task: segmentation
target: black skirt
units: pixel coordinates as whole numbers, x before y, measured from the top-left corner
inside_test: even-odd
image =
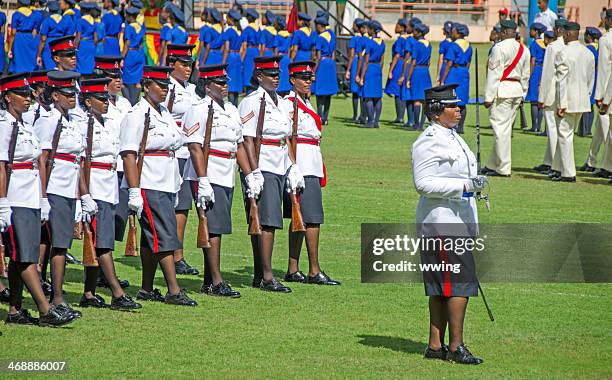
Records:
[[[143,189],[141,190],[144,203],[144,208],[140,219],[141,233],[141,244],[151,249],[154,253],[163,252],[172,252],[183,247],[177,238],[177,227],[174,209],[175,195],[174,193],[163,192],[154,190]]]
[[[305,187],[299,196],[300,209],[304,223],[309,224],[324,224],[324,214],[322,202],[322,195],[320,183],[320,178],[315,176],[304,176]],[[292,207],[290,195],[287,191],[288,186],[285,183],[285,188],[283,202],[283,214],[284,218],[291,218],[292,211]]]
[[[475,262],[471,250],[461,249],[460,248],[467,237],[448,237],[444,238],[424,238],[428,240],[429,246],[421,250],[420,255],[422,265],[428,265],[430,270],[423,270],[423,278],[425,289],[426,296],[461,297],[472,297],[478,295],[478,282],[476,274]]]
[[[115,241],[123,241],[125,231],[129,214],[128,201],[129,194],[128,193],[128,189],[124,188],[121,188],[121,184],[124,174],[123,172],[117,172],[118,183],[119,193],[119,203],[116,205],[115,210],[114,222],[115,226]]]
[[[98,211],[93,219],[91,224],[93,236],[94,248],[99,249],[114,250],[115,234],[115,225],[114,221],[115,211],[115,205],[100,200],[96,200]]]
[[[39,258],[39,245],[41,234],[41,216],[40,209],[35,209],[20,207],[12,207],[11,225],[2,235],[3,242],[5,249],[5,255],[9,257],[11,261],[19,263],[37,263]]]
[[[75,223],[76,199],[67,198],[54,194],[48,194],[48,200],[51,207],[48,224],[51,237],[51,244],[53,248],[66,249],[71,248],[73,237],[73,232]]]
[[[257,202],[259,218],[261,226],[279,229],[283,229],[282,201],[283,197],[284,185],[286,176],[267,172],[262,172],[264,179],[264,187]],[[248,188],[245,177],[242,173],[240,175],[246,214],[247,225],[249,221],[250,202],[246,192]]]
[[[185,179],[182,183],[180,188],[177,194],[178,198],[178,203],[174,210],[178,211],[186,211],[191,209],[192,201],[192,196],[190,186],[190,181],[185,181]],[[182,159],[178,159],[179,166],[179,170],[182,175],[187,159]]]
[[[209,209],[205,211],[208,221],[208,228],[209,234],[223,235],[232,233],[231,210],[232,205],[233,189],[215,184],[211,184],[214,192],[215,201],[213,206]],[[191,182],[192,193],[194,201],[197,199],[198,183],[197,181],[188,181]]]

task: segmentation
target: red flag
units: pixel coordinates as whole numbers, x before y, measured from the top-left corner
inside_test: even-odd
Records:
[[[292,33],[298,29],[298,0],[294,0],[292,8],[288,16],[287,25],[287,31],[291,33]]]

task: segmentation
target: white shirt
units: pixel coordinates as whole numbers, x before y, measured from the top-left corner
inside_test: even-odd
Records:
[[[552,107],[556,100],[557,89],[555,75],[555,66],[554,66],[556,55],[563,49],[565,45],[563,37],[559,37],[554,41],[552,42],[546,47],[539,92],[538,102],[543,103],[545,107]]]
[[[591,51],[578,41],[571,41],[558,53],[555,59],[555,76],[558,87],[558,108],[564,108],[569,113],[575,113],[590,112],[591,108],[590,98],[594,84],[595,74],[595,60],[593,55],[586,54]]]
[[[69,120],[62,116],[61,121],[62,128],[56,154],[69,154],[77,156],[75,161],[68,161],[57,158],[55,158],[52,171],[48,181],[47,193],[61,196],[72,199],[76,199],[80,172],[80,157],[83,155],[86,142],[79,123],[80,119],[73,113],[69,112]],[[47,116],[39,118],[34,126],[35,131],[40,137],[42,149],[51,150],[53,137],[61,115],[60,111],[54,108]]]
[[[321,178],[323,177],[323,161],[320,146],[316,145],[304,144],[298,143],[296,151],[296,162],[304,176],[315,176]],[[299,138],[315,139],[320,141],[321,137],[321,132],[318,128],[314,118],[298,106],[298,126],[297,133]],[[292,98],[296,95],[292,90],[286,98],[287,102],[283,102],[288,116],[292,121],[293,109],[293,103]],[[298,102],[316,114],[316,112],[308,100],[304,100],[298,97]]]
[[[178,130],[185,136],[188,131],[183,129],[182,122],[183,116],[191,107],[193,102],[197,100],[197,96],[195,93],[195,85],[186,81],[184,86],[177,81],[174,77],[170,76],[170,90],[163,104],[167,109],[170,98],[170,91],[174,90],[175,96],[171,113],[176,123]],[[190,155],[187,147],[183,145],[176,153],[176,158],[188,159]]]
[[[598,100],[603,99],[606,93],[606,89],[610,81],[612,70],[612,27],[599,39],[599,45],[597,73],[597,80],[594,99]]]
[[[207,96],[197,101],[184,115],[183,124],[189,132],[185,139],[186,144],[197,143],[203,145],[209,106],[213,101],[213,121],[212,126],[210,148],[225,152],[236,153],[239,144],[243,143],[242,130],[238,109],[229,102],[225,102],[223,107]],[[207,176],[211,183],[230,188],[235,186],[236,158],[222,158],[211,154],[208,159]],[[186,164],[184,170],[184,179],[193,180],[198,179],[190,159]]]
[[[141,142],[144,126],[146,112],[150,110],[150,124],[146,146],[146,150],[166,150],[174,152],[183,145],[183,140],[181,135],[172,116],[163,105],[159,106],[161,114],[152,107],[145,98],[142,98],[128,113],[121,123],[120,130],[120,152],[131,151],[137,153]],[[173,193],[177,193],[182,182],[177,159],[172,156],[145,156],[140,181],[140,188]],[[121,188],[128,188],[125,175],[124,176]]]
[[[119,134],[120,120],[113,119],[116,114],[106,115],[104,118],[104,126],[94,117],[92,153],[92,162],[112,164],[114,168],[119,151]],[[117,175],[115,169],[110,170],[91,167],[89,191],[93,199],[115,204],[119,202],[118,196]],[[87,136],[88,121],[79,123],[83,129],[83,133]]]
[[[38,103],[32,103],[28,111],[22,114],[22,118],[25,123],[32,125],[34,124],[34,120],[36,117],[36,112],[38,112],[39,113],[38,118],[48,115],[50,112],[50,110],[48,111]],[[54,105],[50,105],[50,109],[52,109]]]
[[[530,69],[530,54],[529,49],[523,46],[523,51],[520,59],[517,65],[506,78],[514,80],[506,80],[502,81],[503,72],[508,68],[518,54],[520,44],[515,39],[511,38],[500,41],[493,46],[488,62],[488,68],[485,92],[485,101],[490,102],[497,98],[510,98],[525,97],[527,93],[529,85]]]
[[[127,114],[132,107],[131,103],[125,98],[117,95],[115,98],[115,104],[109,101],[109,105],[107,113],[104,117],[111,117],[116,120],[120,123]],[[117,161],[116,167],[118,172],[123,172],[123,161],[119,155]]]
[[[555,22],[558,18],[558,17],[553,11],[548,8],[545,11],[537,13],[534,18],[533,23],[537,22],[542,24],[546,26],[547,30],[553,30]]]
[[[10,205],[13,207],[20,207],[36,209],[40,208],[40,199],[42,194],[40,178],[38,170],[19,169],[12,171],[7,197]],[[13,163],[24,162],[34,162],[34,166],[42,152],[40,142],[32,126],[22,121],[19,125]],[[10,140],[12,134],[13,124],[16,120],[8,111],[0,113],[0,161],[9,161],[9,155]]]
[[[413,174],[415,187],[420,196],[416,212],[416,224],[427,224],[421,228],[421,233],[425,236],[449,236],[449,232],[441,224],[458,224],[460,231],[454,231],[455,236],[475,236],[477,232],[478,217],[475,197],[464,197],[464,184],[466,180],[477,176],[477,169],[476,158],[465,142],[454,130],[445,128],[434,122],[418,137],[412,147]]]

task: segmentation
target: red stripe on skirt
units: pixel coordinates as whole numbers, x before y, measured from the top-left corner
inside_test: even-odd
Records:
[[[153,242],[154,246],[153,248],[153,252],[156,253],[158,252],[158,239],[151,210],[148,203],[144,189],[141,189],[141,193],[143,198],[144,208],[145,213],[150,224],[152,229],[153,237]]]
[[[444,270],[443,273],[444,278],[443,283],[443,296],[446,297],[451,297],[451,290],[452,286],[451,281],[451,276],[449,271]],[[442,262],[447,263],[448,263],[448,256],[444,248],[444,242],[443,238],[441,243],[440,250],[440,258]]]
[[[17,253],[14,236],[13,230],[13,226],[11,224],[8,229],[10,240],[12,250],[11,259],[15,262],[17,257]]]

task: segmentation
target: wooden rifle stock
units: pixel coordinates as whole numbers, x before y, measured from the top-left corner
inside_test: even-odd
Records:
[[[175,91],[176,85],[174,85],[170,91],[169,95],[167,96],[169,97],[168,99],[167,108],[170,113],[172,113],[175,99]]]
[[[87,267],[96,267],[99,265],[97,260],[94,242],[93,241],[93,235],[89,223],[85,222],[81,223],[83,234],[83,265]],[[83,166],[83,173],[85,185],[89,191],[90,183],[91,167],[93,143],[93,135],[94,121],[93,116],[90,112],[88,116],[87,137],[86,154]]]
[[[214,100],[211,100],[208,111],[206,126],[203,145],[203,176],[207,177],[207,170],[210,151],[210,144],[214,111],[213,104]],[[205,206],[203,203],[197,210],[199,221],[198,227],[197,244],[197,248],[210,248],[208,225],[208,221],[205,212]]]
[[[290,194],[290,197],[292,205],[292,217],[291,232],[305,232],[306,230],[301,212],[300,203],[298,194],[292,190]],[[298,96],[296,92],[293,101],[293,110],[292,127],[291,142],[290,149],[292,150],[293,156],[297,163],[297,142],[298,120]]]
[[[12,166],[14,159],[14,154],[16,147],[17,140],[19,129],[19,125],[17,119],[12,125],[11,139],[9,145],[9,160],[5,166],[6,170],[6,193],[8,198],[8,193],[11,175],[12,173]],[[0,234],[0,277],[7,278],[7,267],[5,261],[5,248],[2,240],[2,236]]]
[[[260,105],[256,129],[256,135],[254,141],[255,158],[258,165],[259,165],[259,160],[261,145],[263,130],[263,126],[265,118],[265,110],[266,102],[264,93],[260,101]],[[248,199],[250,203],[249,214],[249,224],[248,235],[261,235],[262,231],[261,227],[256,199],[253,197]]]

